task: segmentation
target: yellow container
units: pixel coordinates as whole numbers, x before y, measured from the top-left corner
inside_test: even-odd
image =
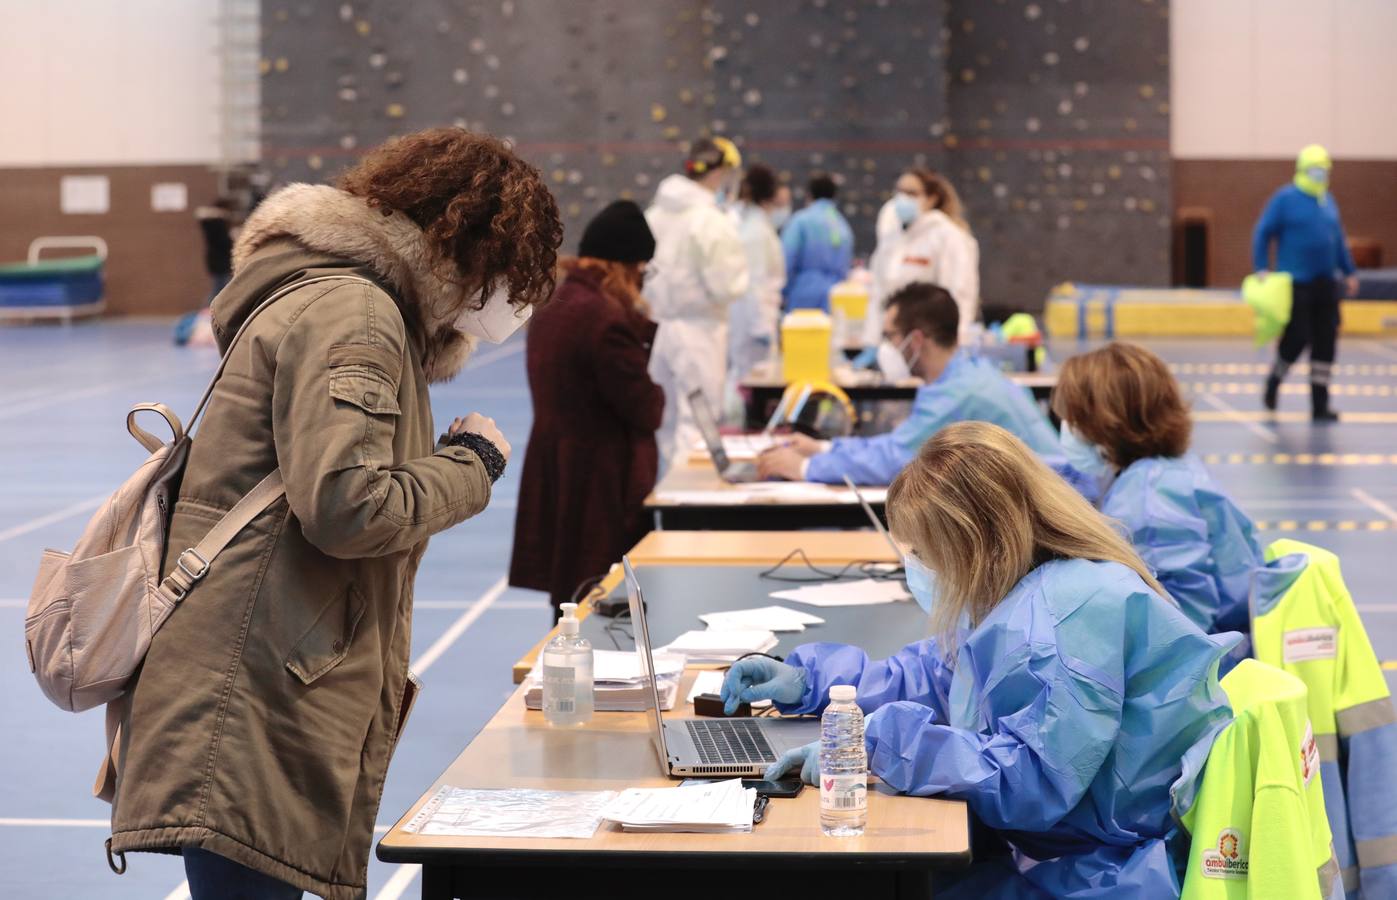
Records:
[[[800,381],[829,381],[831,372],[830,362],[832,338],[832,322],[829,316],[818,310],[803,309],[791,312],[782,320],[783,379],[788,384]]]
[[[866,287],[855,282],[845,281],[836,285],[831,289],[830,296],[831,310],[842,313],[847,320],[854,321],[862,321],[866,317],[869,304],[869,293]]]

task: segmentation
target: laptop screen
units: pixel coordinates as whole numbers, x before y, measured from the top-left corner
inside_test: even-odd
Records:
[[[650,691],[650,706],[653,711],[652,723],[652,742],[655,747],[663,774],[670,775],[670,763],[664,733],[660,699],[655,672],[641,586],[628,557],[624,555],[622,559],[629,608],[636,647]]]
[[[688,401],[693,413],[695,423],[699,429],[715,466],[719,473],[726,471],[730,463],[724,448],[717,421],[702,391],[696,390],[688,394]]]

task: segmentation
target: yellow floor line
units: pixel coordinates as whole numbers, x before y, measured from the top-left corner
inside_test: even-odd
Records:
[[[1180,363],[1170,365],[1170,369],[1174,374],[1189,375],[1197,375],[1266,376],[1272,371],[1271,363]],[[1388,377],[1397,376],[1397,365],[1385,364],[1340,364],[1333,367],[1332,373],[1339,376],[1355,376]],[[1309,375],[1309,367],[1307,363],[1300,363],[1291,368],[1290,373],[1292,377]]]
[[[1397,529],[1397,523],[1387,519],[1359,520],[1307,520],[1283,519],[1281,520],[1255,520],[1254,524],[1257,530],[1273,532],[1320,532],[1332,530],[1350,532],[1358,531],[1381,532]]]
[[[1308,465],[1331,466],[1374,466],[1397,465],[1397,453],[1388,454],[1376,453],[1322,453],[1318,454],[1300,453],[1296,454],[1286,453],[1267,454],[1263,453],[1235,453],[1208,453],[1201,456],[1206,465]]]
[[[1194,421],[1206,423],[1219,423],[1244,421],[1263,423],[1269,422],[1282,423],[1308,423],[1312,417],[1306,412],[1280,412],[1274,413],[1263,410],[1230,412],[1206,410],[1194,410],[1193,415]],[[1386,425],[1397,424],[1397,411],[1389,412],[1353,412],[1341,411],[1341,426],[1353,424],[1376,425]]]

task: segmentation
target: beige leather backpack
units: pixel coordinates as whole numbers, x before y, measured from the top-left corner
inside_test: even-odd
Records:
[[[254,310],[234,337],[186,428],[165,404],[140,403],[127,414],[127,430],[151,453],[148,459],[95,513],[71,553],[45,550],[27,609],[24,638],[30,667],[45,695],[61,709],[77,712],[119,699],[147,652],[152,636],[210,569],[220,553],[244,527],[285,493],[280,473],[275,469],[236,504],[195,547],[182,549],[163,579],[160,572],[171,512],[191,446],[190,432],[203,412],[233,348],[255,316],[286,293],[322,280],[366,281],[352,276],[325,276],[297,281],[273,293]],[[137,414],[148,411],[161,415],[172,432],[172,441],[164,443],[136,423]]]

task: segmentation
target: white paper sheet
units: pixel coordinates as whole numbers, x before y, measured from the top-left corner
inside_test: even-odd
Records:
[[[692,630],[682,634],[669,644],[656,650],[660,652],[682,654],[690,663],[701,662],[729,662],[747,653],[768,651],[776,646],[778,642],[773,632],[760,630],[748,631],[735,631]]]
[[[699,618],[712,630],[765,630],[775,632],[802,632],[806,626],[824,624],[825,620],[815,615],[774,605],[765,607],[700,614]]]
[[[787,600],[818,607],[860,606],[879,605],[910,600],[910,595],[901,581],[889,580],[862,579],[857,581],[821,583],[773,592],[770,596],[775,599]]]
[[[743,788],[740,779],[682,787],[625,790],[602,811],[606,820],[618,823],[626,830],[718,833],[751,831],[757,791]]]
[[[110,208],[110,179],[104,175],[67,175],[60,178],[60,211],[64,214],[107,214]]]

